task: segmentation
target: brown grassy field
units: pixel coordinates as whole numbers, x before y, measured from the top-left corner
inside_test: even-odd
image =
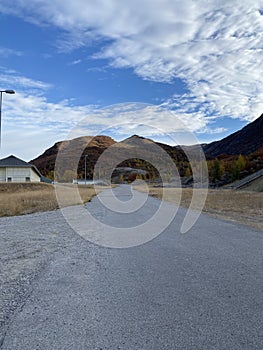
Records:
[[[52,185],[41,183],[6,183],[4,184],[0,184],[0,216],[9,216],[20,215],[42,211],[54,210],[58,208],[58,204],[54,186]],[[72,195],[73,185],[66,185],[62,187],[65,195],[64,205],[72,205],[84,203],[91,200],[95,193],[93,186],[78,186],[79,193],[82,201]],[[105,188],[102,186],[101,190]]]
[[[209,190],[203,211],[208,214],[216,217],[237,222],[263,230],[263,192],[237,191],[219,189],[221,190]],[[42,211],[53,210],[59,208],[54,187],[55,186],[41,183],[36,184],[30,183],[17,184],[13,183],[0,184],[0,216],[7,216],[20,215]],[[77,185],[69,185],[61,185],[61,191],[63,191],[63,206],[81,204],[91,200],[95,194],[94,186],[89,186],[79,185],[78,188],[81,200],[73,190]],[[180,190],[172,188],[166,188],[164,194],[162,188],[150,186],[149,189],[151,195],[156,197],[162,199],[178,204],[178,195]],[[188,208],[192,197],[192,189],[185,187],[182,191],[182,197],[180,203],[181,206]],[[145,187],[135,186],[136,190],[145,191]],[[101,187],[100,190],[106,189]],[[203,191],[199,189],[195,191]]]
[[[215,217],[240,223],[259,229],[263,229],[263,192],[238,191],[222,189],[216,190],[209,190],[208,193],[203,211],[206,213]],[[172,188],[166,188],[164,194],[162,188],[150,186],[149,189],[149,193],[153,196],[173,203],[178,204],[177,194],[179,194],[180,190]],[[193,190],[189,188],[184,188],[182,191],[182,197],[180,203],[182,207],[188,208],[190,204]],[[146,191],[143,187],[137,186],[135,188],[142,191]],[[196,191],[202,191],[202,189],[197,189]]]

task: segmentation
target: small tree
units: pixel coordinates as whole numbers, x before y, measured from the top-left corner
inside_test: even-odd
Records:
[[[185,171],[185,177],[187,177],[187,178],[191,176],[192,174],[191,168],[188,166]]]
[[[240,171],[236,163],[236,162],[232,165],[231,172],[231,181],[235,181],[235,180],[239,179],[240,175]]]
[[[244,170],[246,166],[247,162],[246,158],[242,155],[240,154],[238,157],[237,162],[236,160],[236,165],[238,169],[240,172]]]
[[[54,170],[49,171],[46,175],[46,177],[53,181],[54,179]]]
[[[61,182],[72,182],[74,178],[78,177],[77,176],[76,172],[71,170],[65,170],[64,174],[62,176],[59,180]]]
[[[214,181],[219,180],[220,180],[220,164],[218,160],[216,159],[213,164],[212,173],[212,178]]]
[[[237,159],[232,166],[231,171],[231,180],[234,181],[239,179],[240,177],[240,173],[245,169],[247,162],[246,158],[242,155],[240,154]]]

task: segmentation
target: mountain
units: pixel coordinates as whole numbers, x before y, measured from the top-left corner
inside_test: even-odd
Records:
[[[118,143],[108,136],[82,137],[74,139],[55,143],[52,147],[48,149],[41,155],[30,162],[38,168],[43,175],[53,179],[57,155],[59,151],[64,152],[63,159],[63,169],[74,169],[77,167],[78,178],[84,178],[86,164],[87,178],[92,178],[94,167],[102,153],[110,146],[112,146],[111,153],[103,162],[102,169],[112,168],[112,163],[117,164],[118,168],[126,168],[139,169],[147,172],[150,177],[158,177],[158,171],[148,160],[154,159],[158,165],[165,167],[165,161],[164,156],[167,152],[176,162],[188,162],[184,153],[179,147],[175,147],[160,143],[157,143],[152,140],[136,135],[134,135]],[[71,178],[77,177],[72,171],[67,175]],[[75,164],[76,154],[79,161],[77,165]],[[161,155],[160,148],[164,149],[165,153]]]
[[[108,136],[99,135],[94,137],[86,136],[74,139],[56,143],[37,158],[30,162],[37,167],[43,175],[53,179],[56,158],[59,150],[66,150],[64,159],[65,169],[77,168],[77,174],[69,173],[68,176],[71,179],[77,176],[80,178],[84,178],[85,164],[87,171],[87,178],[92,178],[94,167],[102,153],[111,145],[113,152],[104,159],[101,168],[107,168],[111,169],[114,162],[114,167],[123,168],[139,169],[147,172],[147,177],[156,178],[159,176],[158,170],[153,166],[149,160],[154,156],[157,161],[159,168],[166,168],[165,161],[160,148],[164,150],[173,160],[176,164],[179,174],[184,177],[191,171],[188,160],[181,146],[172,146],[154,141],[137,135],[134,135],[120,142],[117,142]],[[227,182],[231,179],[230,174],[239,154],[247,156],[247,165],[245,171],[248,173],[252,173],[262,168],[263,164],[263,113],[259,118],[249,124],[240,130],[219,141],[201,145],[203,148],[208,162],[212,162],[217,157],[222,160],[222,165],[229,174]],[[199,157],[199,151],[194,144],[193,146],[186,146],[193,152],[197,151],[197,157]],[[77,155],[78,164],[72,165]],[[141,155],[141,150],[143,150],[143,158]]]
[[[83,153],[80,160],[83,170],[84,168],[84,153],[89,155],[87,164],[88,168],[95,164],[98,158],[103,152],[106,149],[116,143],[111,137],[102,135],[92,137],[88,136],[81,137],[71,140],[63,141],[55,143],[52,147],[48,149],[41,155],[30,162],[31,164],[35,165],[44,176],[50,176],[52,179],[55,166],[57,155],[62,146],[68,150],[66,160],[69,164],[71,160],[77,152]]]
[[[237,155],[239,154],[248,155],[256,151],[263,146],[263,114],[254,121],[250,123],[240,130],[230,135],[219,141],[216,141],[206,145],[203,148],[206,155],[209,156],[216,157],[223,154],[230,155]]]

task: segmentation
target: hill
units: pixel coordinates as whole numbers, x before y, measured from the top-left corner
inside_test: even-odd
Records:
[[[180,176],[187,179],[191,177],[192,171],[191,167],[185,154],[180,146],[172,146],[154,141],[137,135],[134,135],[118,143],[109,136],[100,135],[93,137],[86,136],[62,142],[58,142],[37,158],[31,161],[40,171],[43,175],[53,179],[57,154],[61,147],[67,149],[66,156],[64,160],[65,168],[72,169],[72,160],[79,154],[79,162],[75,168],[77,167],[77,174],[69,170],[67,175],[69,181],[76,177],[80,178],[84,178],[85,170],[85,158],[87,167],[87,178],[92,180],[94,167],[102,153],[110,146],[114,147],[114,155],[104,159],[102,168],[112,168],[113,157],[118,169],[113,176],[124,178],[126,180],[131,180],[139,174],[146,174],[142,177],[147,178],[155,179],[159,177],[158,171],[147,159],[152,159],[153,154],[158,161],[162,168],[167,168],[164,160],[159,150],[162,149],[172,158],[177,167]],[[240,130],[219,141],[214,142],[202,145],[206,156],[209,170],[210,182],[220,186],[251,174],[263,167],[263,114],[260,117]],[[196,148],[196,145],[188,146],[193,152]],[[140,149],[144,150],[143,157],[140,156]],[[241,153],[243,158],[238,157]],[[133,171],[138,168],[140,171]],[[155,146],[157,146],[157,152]]]
[[[144,159],[159,158],[159,163],[164,162],[163,156],[159,155],[158,147],[163,149],[177,162],[188,162],[184,153],[179,147],[175,147],[160,143],[157,143],[152,140],[136,135],[134,135],[118,143],[108,136],[99,136],[91,137],[85,136],[70,140],[55,143],[52,147],[48,149],[41,155],[30,162],[36,166],[44,176],[53,179],[56,160],[59,150],[66,149],[66,155],[64,159],[65,168],[72,169],[72,161],[78,153],[80,156],[77,173],[78,178],[84,178],[85,168],[85,156],[87,156],[86,160],[87,168],[87,178],[92,179],[94,167],[101,154],[110,146],[114,146],[114,161],[118,163],[118,168],[140,169],[147,173],[147,176],[153,178],[158,177],[158,173],[157,169]],[[111,169],[112,157],[110,156],[104,160],[103,167]],[[71,179],[77,176],[69,171],[68,175]],[[135,156],[140,154],[140,150],[143,150],[143,157]],[[184,171],[182,166],[181,172]]]
[[[55,144],[38,157],[29,162],[35,165],[43,175],[53,179],[55,166],[57,155],[62,146],[67,147],[70,151],[67,156],[68,163],[74,155],[81,150],[82,155],[80,159],[80,170],[84,173],[84,157],[86,153],[88,156],[88,169],[93,167],[100,155],[110,146],[116,143],[111,137],[102,135],[92,137],[88,136],[81,137],[71,140],[63,141],[55,143]],[[83,148],[85,150],[82,152]]]
[[[219,141],[216,141],[206,145],[203,148],[206,155],[209,156],[216,157],[223,154],[230,155],[237,155],[239,154],[248,155],[255,152],[263,146],[263,114],[254,121],[250,123],[240,130],[230,135]]]

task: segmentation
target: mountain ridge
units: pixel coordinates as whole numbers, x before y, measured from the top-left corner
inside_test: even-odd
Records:
[[[230,155],[234,155],[239,154],[248,155],[256,151],[263,146],[263,113],[261,116],[245,126],[241,129],[218,141],[215,141],[204,146],[203,149],[206,155],[209,155],[214,157],[219,156],[223,154]]]
[[[185,173],[186,165],[188,161],[183,149],[188,147],[193,149],[198,145],[188,146],[172,146],[162,143],[135,134],[119,142],[106,135],[88,136],[83,136],[70,140],[57,142],[42,154],[30,162],[38,168],[45,176],[51,174],[54,170],[56,161],[56,157],[60,148],[64,145],[70,144],[70,148],[72,148],[72,158],[76,153],[80,154],[79,169],[79,176],[83,176],[84,170],[84,163],[85,155],[89,156],[86,158],[88,173],[88,177],[92,177],[94,167],[99,157],[108,147],[113,146],[118,148],[125,155],[125,149],[132,147],[145,147],[145,151],[151,148],[151,144],[155,144],[165,150],[178,166],[180,175]],[[263,148],[263,113],[261,116],[241,129],[220,140],[201,145],[208,161],[218,158],[233,158],[241,154],[248,156],[252,153],[254,158],[261,157]],[[134,167],[143,165],[134,159],[122,162],[119,166]],[[70,163],[71,154],[69,154],[67,162]],[[258,170],[258,163],[255,168],[251,171]]]

